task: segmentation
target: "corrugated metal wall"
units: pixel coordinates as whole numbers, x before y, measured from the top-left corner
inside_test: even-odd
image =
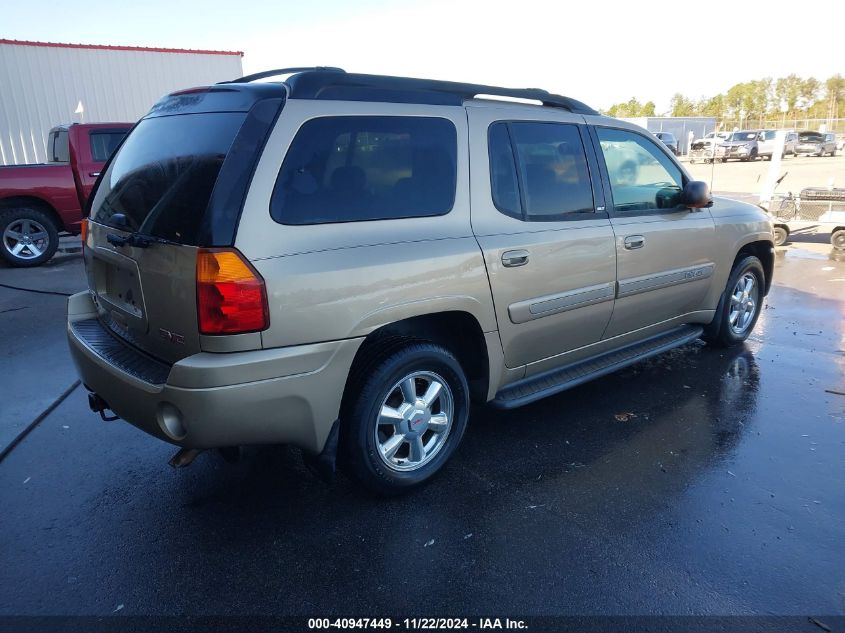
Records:
[[[242,76],[242,57],[238,54],[222,54],[138,51],[107,49],[71,48],[0,43],[0,165],[42,162],[46,161],[46,142],[49,129],[58,124],[80,122],[80,115],[74,113],[80,100],[83,105],[85,123],[136,121],[163,95],[177,89],[213,83]]]

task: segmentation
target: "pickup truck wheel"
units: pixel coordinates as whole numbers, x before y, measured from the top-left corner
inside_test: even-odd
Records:
[[[348,386],[345,410],[341,417],[341,437],[345,464],[353,477],[370,490],[383,495],[396,495],[407,491],[427,481],[444,465],[461,441],[469,414],[469,393],[465,375],[458,361],[447,349],[429,342],[413,342],[390,353],[369,367],[364,374]]]
[[[781,226],[775,226],[773,229],[774,242],[775,246],[781,246],[785,244],[788,238],[789,233],[787,229]]]
[[[838,229],[832,233],[831,238],[831,244],[835,250],[845,251],[845,229]]]
[[[52,218],[41,210],[29,208],[20,208],[3,212],[0,216],[0,233],[2,233],[2,245],[0,245],[0,252],[6,261],[17,267],[29,267],[41,265],[54,255],[58,247],[58,230]]]
[[[703,339],[715,347],[729,347],[742,342],[747,339],[754,327],[761,311],[765,276],[761,261],[755,256],[746,256],[736,263],[729,278],[723,297],[720,302],[713,320],[705,329]]]

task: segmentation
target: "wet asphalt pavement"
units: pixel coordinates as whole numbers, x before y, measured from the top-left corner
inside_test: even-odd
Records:
[[[215,453],[202,454],[189,469],[173,470],[165,464],[175,449],[121,422],[103,423],[87,410],[84,390],[78,387],[0,463],[0,614],[214,614],[383,615],[392,613],[437,614],[845,614],[845,396],[828,391],[845,392],[845,261],[817,239],[778,250],[775,286],[752,339],[742,347],[724,352],[695,344],[514,412],[475,408],[463,445],[441,475],[429,486],[410,496],[384,501],[361,492],[342,476],[330,487],[310,475],[293,448],[252,448],[238,464],[227,464]],[[0,288],[2,426],[30,421],[74,379],[63,340],[64,299]],[[66,257],[50,268],[62,274],[0,269],[1,283],[60,289],[81,280],[79,257]],[[41,364],[43,372],[23,367],[24,360]]]

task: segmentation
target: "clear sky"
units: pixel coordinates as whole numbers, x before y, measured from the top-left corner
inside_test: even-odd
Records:
[[[158,0],[97,2],[91,5],[47,0],[5,0],[0,19],[0,37],[65,42],[233,50],[245,51],[244,68],[247,73],[269,68],[303,65],[333,65],[352,71],[446,79],[520,87],[538,87],[565,94],[602,108],[636,95],[641,101],[654,100],[661,112],[676,91],[694,98],[722,92],[737,82],[792,73],[824,79],[835,73],[845,73],[845,0],[778,2],[771,0],[644,0],[637,2],[582,0],[578,2],[525,0],[464,2],[460,0],[357,0],[243,1],[229,0]]]

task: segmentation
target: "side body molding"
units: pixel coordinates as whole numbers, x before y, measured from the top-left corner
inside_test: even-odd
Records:
[[[649,275],[623,279],[618,282],[610,282],[576,289],[561,293],[534,298],[512,304],[507,308],[511,323],[518,324],[582,307],[677,285],[706,279],[712,276],[715,269],[714,262],[671,270]]]
[[[707,279],[713,274],[715,267],[713,262],[694,266],[681,268],[643,276],[623,279],[618,282],[618,298],[625,297],[672,286]]]
[[[615,291],[615,282],[608,282],[546,296],[534,298],[512,304],[508,308],[509,317],[512,323],[519,324],[550,315],[556,314],[585,306],[613,300]]]

